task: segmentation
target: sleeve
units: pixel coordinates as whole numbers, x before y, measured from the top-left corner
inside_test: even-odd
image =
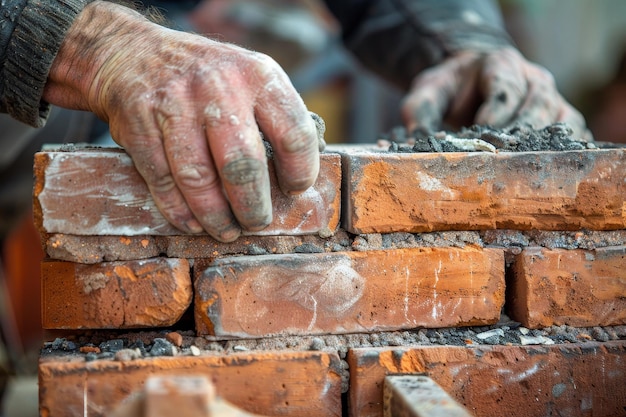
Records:
[[[463,50],[486,51],[513,44],[504,27],[500,11],[496,3],[491,0],[345,0],[339,1],[327,0],[326,5],[338,20],[342,28],[342,37],[345,45],[363,65],[385,79],[403,89],[407,89],[416,75],[422,70],[440,62],[453,53]]]
[[[50,105],[42,100],[43,91],[50,69],[66,33],[76,17],[90,0],[3,0],[0,4],[0,112],[7,113],[16,119],[34,127],[43,127],[48,116]]]

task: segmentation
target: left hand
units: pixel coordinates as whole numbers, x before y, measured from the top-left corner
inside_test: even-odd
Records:
[[[488,125],[498,128],[504,128],[516,123],[527,123],[538,129],[557,122],[567,123],[572,129],[576,140],[587,141],[593,140],[582,115],[565,100],[558,91],[554,78],[548,70],[525,59],[520,52],[510,46],[489,52],[464,51],[452,56],[436,66],[422,72],[415,78],[412,86],[404,101],[402,111],[407,129],[423,128],[431,131],[442,130],[443,122],[455,128],[473,124]]]

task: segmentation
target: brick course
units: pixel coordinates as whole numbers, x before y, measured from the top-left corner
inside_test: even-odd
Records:
[[[532,329],[554,325],[568,325],[582,327],[626,324],[626,246],[598,248],[594,250],[571,250],[539,248],[525,248],[515,259],[507,304],[511,317]]]
[[[196,331],[200,334],[207,334],[222,338],[247,338],[273,335],[365,332],[423,327],[438,327],[489,324],[498,321],[504,300],[504,259],[502,250],[469,247],[463,248],[421,248],[381,251],[232,257],[206,262],[196,261],[194,271]]]
[[[50,260],[42,262],[42,324],[44,329],[121,329],[143,327],[157,327],[170,326],[177,322],[191,304],[193,291],[189,263],[186,259],[154,258],[155,259],[120,262],[105,262],[94,265],[89,265]]]

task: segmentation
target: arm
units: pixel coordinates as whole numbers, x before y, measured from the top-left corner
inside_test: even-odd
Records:
[[[407,92],[402,111],[408,128],[441,129],[444,122],[453,128],[474,123],[503,127],[518,123],[528,123],[537,128],[556,122],[570,123],[576,137],[587,141],[590,137],[583,118],[559,93],[552,75],[545,69],[526,60],[513,45],[503,26],[499,10],[495,2],[488,0],[347,0],[343,2],[326,1],[328,6],[342,24],[345,44],[365,66]]]
[[[327,1],[327,5],[340,22],[343,30],[342,34],[345,45],[365,66],[393,84],[405,90],[409,88],[415,75],[425,69],[439,63],[456,52],[469,49],[481,51],[512,44],[504,28],[499,11],[496,5],[491,0],[428,0],[424,1],[396,0],[347,0],[341,2]]]

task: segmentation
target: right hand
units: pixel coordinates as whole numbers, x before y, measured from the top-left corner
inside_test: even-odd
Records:
[[[91,111],[109,123],[112,136],[129,154],[146,182],[158,207],[168,221],[184,232],[195,233],[206,231],[219,241],[233,241],[241,234],[241,228],[259,231],[273,221],[266,153],[259,130],[272,145],[279,186],[287,194],[296,194],[304,191],[315,182],[319,169],[318,141],[314,123],[300,97],[281,68],[269,57],[229,44],[221,43],[199,36],[167,29],[149,21],[130,9],[109,2],[97,1],[86,6],[71,27],[54,63],[43,98],[59,106]]]

